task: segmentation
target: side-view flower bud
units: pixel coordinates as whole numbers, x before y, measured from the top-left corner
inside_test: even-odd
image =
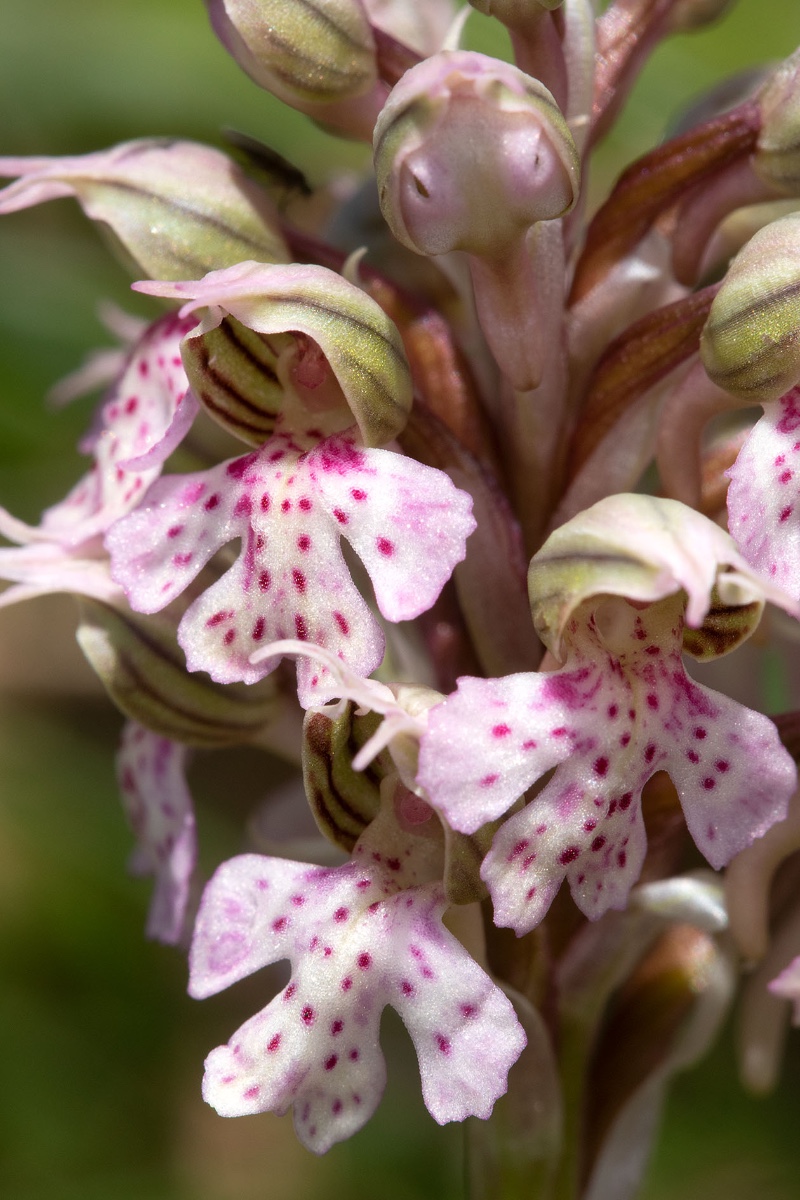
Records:
[[[369,138],[386,89],[378,80],[375,44],[369,19],[361,0],[306,0],[302,4],[276,0],[206,0],[213,29],[228,51],[255,82],[291,106],[350,135]]]
[[[735,396],[753,403],[763,403],[779,399],[800,380],[800,214],[791,214],[758,231],[735,258],[712,305],[701,339],[701,355],[706,371],[713,382]]]
[[[776,70],[758,97],[762,116],[762,125],[753,162],[757,174],[767,183],[782,193],[797,194],[800,187],[800,51],[796,51]]]
[[[579,158],[563,115],[545,86],[508,64],[472,52],[442,52],[409,70],[391,94],[374,131],[375,164],[381,209],[394,235],[418,254],[437,255],[457,250],[468,254],[481,324],[499,365],[515,387],[522,390],[538,385],[541,359],[536,281],[524,238],[534,223],[561,217],[576,203],[579,186]]]
[[[287,261],[289,254],[279,231],[277,214],[268,195],[222,152],[192,142],[163,139],[144,139],[121,144],[107,151],[71,158],[0,158],[0,177],[20,177],[0,194],[0,216],[52,199],[75,196],[88,217],[102,224],[124,261],[136,274],[158,279],[179,279],[232,265],[246,258],[270,263]]]

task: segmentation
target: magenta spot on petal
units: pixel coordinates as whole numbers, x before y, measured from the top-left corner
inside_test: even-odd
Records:
[[[234,508],[233,513],[234,516],[240,516],[249,515],[252,510],[252,503],[249,495],[243,494],[238,499]]]
[[[783,523],[788,520],[791,515],[793,511],[793,506],[789,505],[782,509],[779,515],[779,521]]]
[[[793,476],[793,471],[786,469],[778,478],[778,482],[782,484],[786,484],[791,480]]]
[[[288,923],[286,916],[280,916],[273,921],[272,928],[275,932],[280,932],[284,930]]]
[[[717,760],[715,763],[715,769],[721,773],[726,773],[730,768],[730,763],[726,760]]]
[[[297,540],[298,549],[303,553],[307,553],[311,547],[311,538],[307,535],[301,535]]]
[[[326,1071],[332,1070],[336,1065],[338,1061],[338,1056],[334,1054],[328,1057],[325,1061],[324,1066]]]
[[[380,554],[386,557],[390,557],[394,554],[395,548],[392,542],[388,539],[384,537],[380,537],[375,541]]]
[[[229,612],[215,612],[213,616],[206,620],[206,624],[207,628],[211,629],[215,628],[215,625],[221,625],[224,620],[228,620],[229,617],[233,617],[233,613]]]
[[[578,858],[580,852],[578,847],[574,846],[565,849],[559,857],[559,861],[562,865],[566,865]]]
[[[358,956],[357,963],[358,967],[362,970],[368,970],[373,962],[370,953],[364,952]]]
[[[597,836],[593,841],[591,845],[591,850],[595,852],[601,850],[606,843],[606,838],[603,836]]]
[[[653,693],[649,693],[646,698],[646,702],[648,706],[651,710],[657,710],[659,707],[659,700],[657,696]]]
[[[251,454],[228,463],[226,469],[226,473],[230,478],[240,479],[255,460],[257,456],[256,454]]]
[[[699,754],[695,751],[690,749],[686,752],[686,756],[688,760],[695,764],[699,762],[700,758]]]
[[[535,895],[537,890],[536,886],[531,886],[528,890],[526,894],[526,900],[530,901]]]
[[[654,743],[649,743],[645,749],[644,754],[644,759],[648,764],[652,762],[656,752],[656,747]]]
[[[298,640],[303,641],[308,640],[308,634],[307,625],[304,617],[300,614],[296,614],[294,619],[296,636]]]
[[[633,800],[633,792],[626,792],[619,800],[619,806],[622,811],[626,811],[630,806]]]
[[[616,811],[618,807],[618,802],[616,798],[613,798],[610,803],[606,817],[607,819],[611,817]]]
[[[529,844],[528,840],[523,839],[515,844],[507,859],[508,862],[512,862],[515,858],[519,857],[528,846]]]
[[[511,728],[506,724],[497,724],[492,729],[492,735],[496,738],[503,738],[508,736],[511,732]]]
[[[292,571],[292,578],[295,589],[300,595],[305,594],[307,585],[306,576],[299,569],[295,568]]]
[[[234,640],[236,635],[236,631],[230,628],[225,634],[223,638],[223,643],[226,645],[230,645]]]
[[[651,645],[646,647],[644,652],[649,656],[652,657],[658,656],[661,653],[660,648],[656,645]]]
[[[334,515],[336,519],[339,523],[344,525],[348,523],[348,516],[339,508],[334,508]]]
[[[716,831],[715,827],[710,823],[707,830],[707,836],[709,840],[713,840],[716,836]]]
[[[610,719],[614,719],[618,714],[618,706],[615,704],[611,704],[607,710],[607,714]]]
[[[475,1015],[477,1012],[477,1007],[470,1003],[462,1003],[460,1007],[463,1016],[468,1019]]]
[[[333,1101],[332,1106],[332,1111],[333,1115],[338,1115],[342,1110],[343,1105],[341,1100],[337,1098]]]
[[[707,732],[705,728],[701,727],[696,727],[693,731],[693,735],[695,739],[700,740],[704,740],[707,736]]]
[[[593,768],[594,772],[599,776],[605,776],[608,770],[609,764],[609,759],[603,756],[594,761]]]
[[[301,1011],[300,1015],[303,1022],[307,1025],[313,1024],[315,1017],[315,1013],[313,1007],[306,1005]]]
[[[291,507],[291,501],[288,499],[284,499],[281,504],[281,512],[285,514],[290,511]]]
[[[348,1056],[351,1061],[358,1061],[359,1057],[359,1050],[355,1048],[350,1051]],[[356,1099],[355,1095],[353,1099]],[[357,1100],[356,1102],[361,1102]]]
[[[533,853],[525,857],[523,861],[522,866],[523,871],[527,871],[536,859],[537,855]]]
[[[204,509],[207,511],[211,511],[218,507],[220,500],[220,496],[218,493],[214,493],[204,502]]]
[[[450,1054],[451,1050],[451,1044],[449,1039],[444,1035],[438,1032],[435,1036],[437,1046],[440,1052],[446,1056]]]
[[[401,985],[401,990],[405,996],[411,996],[414,992],[414,988],[412,984],[408,981],[404,980]]]
[[[536,741],[529,739],[524,742],[522,746],[522,750],[529,751],[535,749],[537,745]]]
[[[271,576],[269,570],[265,570],[260,573],[258,581],[259,588],[263,593],[269,590],[271,583]]]
[[[261,495],[260,500],[260,508],[263,513],[267,513],[269,511],[271,504],[271,500],[269,494],[265,492]]]
[[[349,977],[345,977],[342,981],[341,986],[342,990],[346,992],[350,990],[353,985],[353,980]]]
[[[184,525],[180,524],[171,527],[167,532],[167,538],[173,539],[181,534],[184,528]]]
[[[335,621],[343,635],[348,636],[350,627],[348,622],[342,613],[336,611],[332,613]]]
[[[349,915],[349,910],[345,907],[340,907],[335,911],[334,916],[334,920],[337,922],[341,922],[346,921]]]
[[[263,637],[265,629],[265,621],[264,617],[259,617],[254,624],[251,637],[253,641],[260,641]]]
[[[149,370],[149,366],[148,362],[144,360],[140,360],[138,366],[139,374],[144,378],[148,376]]]
[[[281,1039],[281,1035],[277,1032],[270,1040],[267,1046],[267,1052],[274,1053],[278,1049]]]
[[[702,780],[702,787],[706,790],[710,790],[714,789],[716,785],[716,781],[711,777],[707,777]]]
[[[585,821],[583,827],[586,832],[592,832],[596,827],[597,821],[593,819]]]
[[[260,1088],[257,1084],[247,1089],[243,1094],[244,1098],[250,1100],[254,1099],[260,1093]]]
[[[618,853],[617,858],[618,864],[620,868],[624,868],[626,864],[627,860],[626,851],[622,850]]]
[[[481,787],[486,788],[491,786],[496,783],[499,778],[499,774],[495,773],[484,776],[479,782]]]
[[[193,553],[184,553],[182,554],[177,554],[173,556],[172,561],[175,566],[185,566],[189,564],[193,557]]]
[[[283,994],[284,1001],[290,1000],[294,995],[297,989],[295,984],[288,985]]]
[[[306,497],[302,497],[298,502],[298,506],[302,511],[307,512],[312,509],[312,503],[310,499]]]
[[[535,833],[540,836],[544,834],[547,830],[547,824],[541,824],[536,828]]]
[[[555,727],[551,732],[552,736],[557,737],[564,737],[567,733],[567,728],[563,726]]]
[[[343,1030],[344,1024],[343,1020],[337,1019],[332,1022],[331,1029],[331,1035],[336,1036]]]
[[[364,501],[367,497],[367,493],[361,489],[357,488],[353,488],[350,493],[353,499],[357,501]]]

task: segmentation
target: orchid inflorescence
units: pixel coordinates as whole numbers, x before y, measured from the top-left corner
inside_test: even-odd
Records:
[[[729,1006],[739,962],[750,967],[751,1014],[769,987],[800,1010],[800,892],[770,912],[770,881],[800,846],[796,791],[800,714],[762,715],[757,681],[737,680],[735,700],[698,682],[683,655],[704,663],[737,651],[763,621],[759,644],[797,642],[800,597],[800,57],[791,57],[628,167],[594,216],[587,213],[586,181],[594,149],[612,126],[649,54],[663,38],[720,16],[728,0],[615,0],[598,16],[591,0],[473,1],[509,29],[514,64],[460,48],[468,8],[374,0],[206,0],[215,33],[252,79],[332,132],[373,143],[375,175],[349,189],[276,186],[267,147],[236,137],[237,157],[187,142],[150,139],[75,158],[0,159],[0,213],[71,195],[111,236],[145,292],[169,307],[74,381],[108,388],[83,447],[90,470],[34,527],[0,509],[0,606],[59,590],[80,598],[79,645],[127,720],[118,759],[119,791],[137,842],[132,867],[155,878],[147,934],[189,950],[191,996],[208,997],[272,962],[291,961],[290,982],[206,1060],[203,1096],[224,1116],[293,1109],[298,1138],[318,1154],[360,1129],[379,1103],[385,1078],[378,1023],[387,1004],[399,1012],[417,1051],[425,1106],[439,1123],[471,1117],[473,1195],[634,1196],[664,1086],[708,1047]],[[202,879],[187,767],[194,750],[259,745],[301,771],[311,815],[333,847],[314,864],[247,850]],[[615,1074],[614,1062],[651,1040],[641,1069]],[[647,977],[660,1002],[636,1007],[637,981]]]

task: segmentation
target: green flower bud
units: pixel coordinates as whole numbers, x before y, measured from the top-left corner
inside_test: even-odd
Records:
[[[755,403],[765,403],[779,398],[800,380],[800,214],[794,213],[774,222],[757,232],[735,258],[712,305],[701,339],[701,356],[706,371],[714,383],[741,399]]]
[[[175,622],[162,615],[144,616],[84,598],[81,602],[81,619],[77,632],[78,643],[115,704],[126,716],[158,734],[189,746],[218,747],[255,741],[267,725],[278,719],[288,700],[281,695],[272,676],[255,685],[214,683],[204,672],[189,673],[175,636]]]
[[[21,177],[0,194],[0,214],[16,211],[50,199],[74,195],[88,217],[102,224],[126,265],[132,265],[135,273],[157,279],[181,279],[250,259],[271,263],[288,261],[289,255],[280,233],[277,214],[268,195],[221,152],[192,142],[145,139],[122,144],[109,150],[76,158],[0,159],[0,177]]]
[[[761,179],[782,193],[798,194],[800,187],[800,50],[779,66],[758,97],[762,118],[762,124],[752,165]]]

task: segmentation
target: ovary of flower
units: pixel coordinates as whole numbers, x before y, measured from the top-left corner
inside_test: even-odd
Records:
[[[585,604],[568,623],[564,639],[567,655],[563,669],[550,673],[520,674],[497,680],[461,679],[456,693],[430,712],[421,747],[419,781],[453,828],[468,833],[500,815],[553,766],[557,771],[542,792],[501,826],[480,871],[493,897],[496,922],[523,933],[540,922],[565,876],[578,907],[593,920],[610,908],[623,908],[644,860],[646,842],[640,802],[642,787],[656,771],[666,770],[677,788],[691,836],[714,868],[718,869],[783,816],[796,781],[796,769],[769,719],[691,681],[680,658],[685,596],[680,594],[638,610],[621,598]]]
[[[727,497],[730,531],[744,557],[753,568],[782,588],[796,600],[800,600],[800,388],[794,388],[780,399],[764,405],[764,414],[754,427],[729,473],[731,481]]]
[[[197,850],[193,807],[185,776],[187,747],[151,732],[134,722],[129,722],[125,728],[117,758],[117,773],[124,809],[137,839],[137,846],[129,865],[135,874],[155,876],[155,886],[147,923],[148,936],[173,945],[179,940],[184,929],[191,878],[195,867]]]
[[[3,593],[5,603],[50,591],[69,591],[109,600],[121,598],[109,577],[100,536],[117,520],[137,504],[160,471],[161,464],[186,431],[197,409],[190,395],[180,355],[180,341],[196,322],[169,315],[152,324],[133,348],[118,379],[100,411],[98,421],[81,446],[95,459],[90,470],[60,503],[45,511],[38,527],[27,526],[0,509],[0,533],[21,547],[0,550],[0,577],[15,581],[19,586]]]
[[[424,1102],[439,1124],[475,1115],[487,1118],[497,1098],[505,1092],[507,1072],[525,1045],[525,1037],[507,998],[440,922],[447,903],[440,883],[411,886],[404,863],[365,852],[360,862],[357,847],[354,862],[332,870],[248,854],[222,864],[206,889],[197,920],[191,954],[190,993],[198,999],[214,994],[265,965],[289,957],[293,970],[288,986],[206,1059],[203,1096],[224,1117],[293,1108],[298,1137],[317,1154],[360,1129],[376,1109],[385,1085],[385,1065],[379,1043],[380,1014],[387,1003],[396,1009],[408,1029],[418,1054]]]
[[[429,609],[465,551],[465,539],[474,528],[469,495],[456,489],[444,473],[389,451],[362,448],[353,432],[321,440],[310,448],[288,432],[274,435],[258,451],[198,474],[161,478],[150,490],[144,504],[109,530],[106,540],[114,576],[136,611],[157,612],[183,591],[220,547],[240,537],[242,550],[234,565],[189,607],[177,631],[190,670],[207,670],[216,682],[255,681],[270,673],[280,659],[274,657],[253,663],[252,656],[261,645],[287,638],[317,643],[337,655],[359,675],[366,677],[381,663],[384,641],[379,625],[355,585],[340,550],[340,536],[349,541],[370,575],[379,612],[390,621],[408,620]],[[303,707],[322,703],[338,694],[326,668],[304,658],[298,662],[298,693]]]

